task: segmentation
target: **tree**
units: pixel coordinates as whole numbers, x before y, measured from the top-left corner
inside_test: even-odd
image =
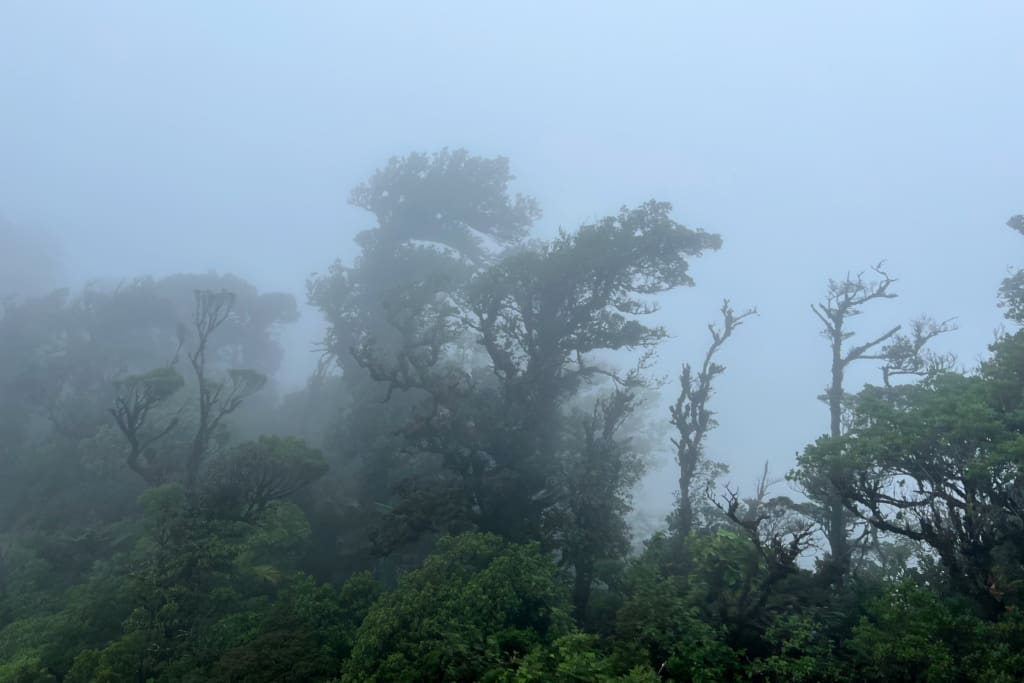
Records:
[[[276,328],[297,318],[294,299],[285,293],[260,293],[251,284],[231,275],[194,275],[180,274],[161,279],[137,278],[115,286],[89,285],[76,295],[69,290],[58,290],[45,296],[7,303],[0,318],[0,333],[5,341],[0,350],[0,385],[5,403],[4,415],[20,415],[22,425],[38,416],[46,420],[54,433],[72,439],[92,437],[110,421],[107,407],[114,402],[118,379],[142,375],[155,367],[167,366],[180,350],[179,321],[195,311],[195,290],[228,284],[236,293],[230,318],[223,323],[207,352],[218,369],[227,366],[252,367],[269,376],[277,370],[282,350],[274,334]]]
[[[871,269],[881,278],[876,281],[865,281],[863,272],[839,281],[829,279],[825,300],[810,307],[823,325],[822,334],[829,343],[831,354],[831,379],[824,396],[829,408],[831,438],[838,439],[841,435],[845,393],[843,382],[847,368],[854,362],[862,360],[888,360],[879,347],[900,332],[901,326],[895,326],[880,335],[861,344],[848,345],[847,341],[856,334],[847,327],[850,319],[860,315],[863,305],[876,300],[892,299],[898,296],[889,289],[897,281],[883,269],[883,264],[879,263]],[[800,480],[806,492],[820,507],[815,513],[824,529],[830,551],[830,561],[837,580],[841,580],[849,568],[851,556],[849,528],[853,521],[845,507],[838,491],[830,484],[828,475],[821,476],[805,472]]]
[[[352,191],[349,202],[373,213],[378,218],[378,228],[369,234],[363,233],[358,240],[364,245],[396,245],[418,240],[438,243],[477,263],[486,259],[487,252],[482,243],[487,237],[503,245],[520,241],[541,212],[532,197],[520,195],[508,196],[507,186],[514,178],[505,157],[485,158],[472,156],[464,149],[453,150],[444,149],[432,155],[414,153],[404,157],[393,157],[386,166]]]
[[[327,275],[312,278],[308,285],[310,302],[324,313],[330,324],[324,347],[348,373],[354,373],[359,364],[352,351],[370,346],[390,348],[400,340],[387,315],[388,309],[402,307],[392,299],[408,295],[410,289],[429,294],[442,294],[494,257],[487,241],[502,247],[519,242],[541,213],[534,199],[521,195],[510,195],[508,185],[514,180],[505,157],[488,158],[471,156],[466,150],[443,150],[432,155],[416,154],[394,158],[351,192],[349,203],[373,213],[377,226],[357,234],[356,241],[362,252],[352,267],[335,262]]]
[[[1024,269],[1017,268],[1003,280],[999,292],[999,304],[1007,310],[1006,317],[1017,324],[1024,324]],[[1024,215],[1016,215],[1007,220],[1007,226],[1024,236]]]
[[[881,368],[884,386],[891,387],[893,378],[901,377],[923,378],[943,372],[954,370],[957,358],[952,354],[940,354],[926,347],[933,338],[956,329],[953,319],[938,322],[924,315],[912,321],[909,335],[895,334],[882,349],[883,363]]]
[[[472,345],[453,315],[453,296],[477,270],[496,258],[497,251],[520,240],[540,213],[534,199],[510,192],[513,177],[507,159],[472,156],[463,149],[394,158],[351,192],[349,203],[373,214],[374,226],[355,237],[361,251],[351,266],[336,261],[327,273],[308,281],[309,301],[323,313],[329,326],[322,346],[327,359],[342,372],[325,447],[339,490],[330,533],[340,536],[339,549],[371,549],[388,554],[426,530],[445,527],[446,520],[431,515],[430,522],[404,502],[411,498],[443,502],[453,491],[426,483],[443,478],[444,468],[421,445],[425,440],[438,441],[423,428],[436,427],[437,415],[465,393],[467,374],[463,356]],[[315,387],[330,386],[322,381],[309,392],[308,403],[321,405],[331,397]],[[351,568],[363,569],[382,564],[367,551]],[[349,560],[334,557],[334,566]]]
[[[685,227],[671,218],[669,203],[651,201],[634,209],[623,208],[619,214],[582,226],[576,233],[562,233],[558,239],[513,253],[475,277],[466,294],[467,324],[476,331],[478,342],[487,353],[510,427],[518,432],[517,462],[506,465],[541,483],[548,477],[558,445],[562,415],[559,406],[576,394],[583,383],[608,377],[621,382],[621,377],[595,362],[595,353],[628,348],[652,349],[665,335],[664,329],[644,325],[638,317],[654,312],[656,306],[643,298],[693,284],[688,259],[720,246],[719,236]],[[538,491],[525,491],[527,498]]]
[[[637,316],[654,312],[657,306],[640,298],[692,285],[688,259],[720,247],[720,236],[688,228],[670,218],[671,204],[651,201],[633,209],[623,208],[619,214],[582,227],[573,234],[563,233],[551,243],[512,253],[474,279],[467,296],[468,323],[477,333],[510,404],[528,407],[532,430],[545,438],[552,436],[545,426],[557,412],[553,408],[559,400],[574,393],[583,380],[608,373],[591,362],[591,355],[597,351],[652,347],[665,337],[664,329],[643,325]]]
[[[597,400],[592,410],[570,420],[569,432],[560,456],[555,482],[555,502],[545,514],[544,524],[552,544],[559,552],[562,565],[571,568],[573,575],[573,602],[577,623],[587,624],[591,593],[601,563],[620,561],[630,551],[630,533],[626,516],[631,508],[631,492],[642,473],[643,464],[628,438],[620,433],[625,422],[637,407],[636,391],[642,384],[635,373],[609,395]]]
[[[933,338],[956,328],[950,320],[939,323],[925,316],[913,321],[909,335],[900,334],[902,326],[898,325],[861,344],[847,343],[855,334],[848,326],[851,319],[861,314],[863,306],[873,301],[896,298],[890,287],[897,281],[879,264],[871,268],[880,279],[873,281],[864,280],[864,273],[840,281],[830,280],[824,301],[810,307],[823,325],[822,335],[828,340],[831,352],[831,381],[823,397],[829,407],[830,423],[828,439],[840,440],[845,432],[844,419],[848,419],[851,400],[844,387],[845,372],[855,362],[867,360],[879,361],[884,385],[891,388],[893,378],[904,376],[919,378],[930,376],[953,367],[956,358],[947,354],[936,354],[925,347]],[[790,477],[800,483],[812,502],[798,507],[818,520],[824,530],[829,546],[829,567],[834,581],[840,581],[849,572],[854,549],[863,549],[872,536],[867,528],[851,545],[850,528],[857,524],[858,517],[850,513],[843,501],[842,494],[833,483],[834,473],[815,469],[809,465],[826,466],[824,461],[805,460]]]
[[[880,530],[927,544],[943,562],[956,588],[975,599],[989,614],[997,614],[1016,598],[1016,584],[1024,574],[1018,558],[1024,547],[1024,503],[1019,484],[1020,466],[1019,419],[1014,412],[1005,412],[995,398],[1002,354],[986,370],[998,372],[992,379],[949,374],[934,377],[921,384],[892,388],[867,388],[857,399],[853,427],[845,439],[820,441],[806,450],[802,460],[831,473],[831,480],[848,509]]]
[[[235,299],[234,295],[226,291],[216,293],[206,290],[197,290],[195,294],[195,309],[193,321],[197,339],[195,349],[186,353],[196,378],[198,390],[198,421],[185,465],[185,478],[186,488],[191,491],[196,488],[200,468],[209,453],[211,441],[225,418],[237,410],[247,398],[262,388],[266,382],[266,376],[254,370],[244,369],[232,369],[228,371],[228,382],[209,379],[207,360],[211,335],[229,319]]]
[[[448,312],[432,311],[425,319],[419,306],[419,319],[451,321],[455,305],[461,320],[476,332],[477,347],[485,352],[486,374],[459,364],[434,364],[436,351],[427,355],[423,370],[395,375],[391,384],[406,388],[398,380],[411,376],[429,401],[422,420],[407,432],[416,445],[413,451],[436,457],[452,476],[410,482],[408,489],[425,509],[450,510],[451,518],[461,518],[481,528],[521,542],[540,536],[547,512],[558,517],[560,491],[572,489],[573,485],[552,486],[552,482],[564,480],[567,427],[565,407],[587,383],[609,380],[623,386],[628,377],[597,363],[596,353],[638,347],[646,351],[638,366],[641,371],[651,349],[666,335],[663,329],[644,325],[638,318],[656,309],[645,297],[692,284],[687,259],[719,246],[719,236],[689,229],[672,220],[668,203],[649,202],[555,239],[514,250],[478,272],[468,284],[443,301]],[[406,505],[398,506],[404,519],[412,522],[418,516]],[[462,500],[463,514],[450,509]],[[621,482],[606,481],[614,490]],[[582,572],[581,585],[590,585]],[[417,348],[413,334],[410,349]]]
[[[717,424],[708,404],[713,392],[713,382],[726,368],[714,361],[714,357],[735,330],[748,317],[757,313],[752,309],[737,315],[726,299],[721,308],[723,323],[721,329],[713,324],[707,325],[713,340],[695,377],[691,365],[684,362],[680,376],[680,392],[674,404],[670,406],[671,424],[677,429],[678,437],[671,440],[676,450],[676,458],[679,469],[677,509],[673,518],[675,535],[684,542],[693,528],[694,512],[693,508],[694,482],[704,462],[704,442],[707,435]]]
[[[810,306],[823,325],[822,335],[828,340],[831,352],[831,381],[825,394],[830,416],[830,435],[834,438],[841,436],[844,392],[843,382],[846,370],[851,364],[859,360],[888,360],[885,355],[873,351],[898,333],[902,327],[897,325],[877,337],[862,344],[850,346],[845,343],[856,333],[847,329],[848,320],[860,315],[862,306],[874,300],[897,298],[890,288],[897,280],[883,270],[883,262],[871,268],[881,278],[877,281],[865,281],[862,272],[855,277],[848,276],[842,281],[829,280],[825,301]],[[830,546],[834,537],[836,541],[834,549],[844,547],[837,525],[836,532],[830,531]],[[838,558],[844,555],[833,555]]]
[[[211,443],[226,417],[236,411],[248,397],[262,388],[266,381],[266,376],[254,370],[233,369],[227,370],[227,381],[211,380],[208,359],[211,349],[211,337],[230,317],[235,296],[227,291],[218,292],[196,290],[193,321],[196,337],[195,347],[186,354],[195,376],[197,388],[196,426],[182,463],[176,463],[154,451],[155,445],[179,425],[180,421],[176,415],[155,431],[149,423],[153,409],[162,404],[185,383],[173,366],[177,361],[178,351],[170,366],[127,378],[117,383],[117,394],[110,412],[129,445],[127,464],[151,485],[163,484],[178,467],[187,490],[194,491],[197,486],[200,469],[210,453]],[[186,344],[186,329],[178,326],[179,349]]]

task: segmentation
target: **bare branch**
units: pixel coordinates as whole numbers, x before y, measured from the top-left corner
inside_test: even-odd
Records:
[[[713,392],[713,380],[724,371],[725,367],[714,362],[715,355],[746,318],[756,314],[756,309],[750,309],[740,314],[735,313],[727,299],[721,307],[722,324],[720,328],[713,324],[707,325],[712,339],[696,377],[690,364],[683,364],[679,378],[680,392],[675,402],[670,408],[671,424],[676,427],[678,438],[673,438],[679,469],[679,508],[677,518],[677,534],[684,539],[692,528],[692,505],[690,488],[703,454],[704,441],[709,431],[715,427],[714,413],[709,409],[708,404]]]
[[[897,325],[878,337],[864,344],[856,346],[849,350],[843,359],[843,364],[848,365],[855,360],[873,358],[865,355],[867,351],[884,342],[899,332],[902,327],[901,325]],[[885,356],[875,356],[874,359],[883,359]]]

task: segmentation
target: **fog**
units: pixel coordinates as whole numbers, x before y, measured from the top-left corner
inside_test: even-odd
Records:
[[[544,214],[532,233],[542,239],[652,198],[672,202],[677,221],[723,235],[724,248],[692,262],[696,285],[664,297],[657,317],[673,335],[659,350],[656,372],[670,379],[656,415],[666,415],[679,365],[699,360],[722,298],[759,310],[721,354],[727,369],[712,402],[722,426],[708,438],[707,455],[731,465],[730,479],[746,487],[767,459],[778,477],[793,465],[793,454],[828,429],[828,409],[816,398],[828,383],[828,349],[808,304],[820,300],[827,281],[885,260],[901,297],[872,306],[857,326],[867,336],[926,312],[938,319],[957,317],[959,329],[934,342],[971,368],[1002,322],[994,292],[1021,250],[1005,219],[1022,210],[1023,6],[1018,3],[658,3],[523,3],[501,7],[490,3],[96,3],[6,2],[0,10],[0,285],[5,296],[145,275],[215,271],[240,275],[265,291],[289,291],[303,303],[306,278],[338,258],[351,263],[354,235],[372,226],[372,215],[347,204],[348,191],[395,155],[463,147],[476,155],[509,157],[517,191],[536,196]],[[305,304],[300,323],[285,329],[284,383],[298,388],[313,369],[325,323]],[[665,512],[672,503],[673,467],[668,455],[637,501],[642,509]],[[850,386],[878,379],[867,363],[851,375]]]

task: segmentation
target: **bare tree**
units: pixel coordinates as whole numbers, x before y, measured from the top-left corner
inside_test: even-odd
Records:
[[[691,488],[703,455],[706,434],[715,427],[714,413],[707,406],[713,391],[713,380],[725,370],[725,366],[714,362],[714,357],[735,330],[748,317],[756,314],[756,309],[751,309],[737,315],[731,307],[729,301],[725,300],[721,308],[722,326],[708,325],[712,341],[696,374],[693,367],[687,363],[682,366],[680,377],[680,393],[675,402],[670,408],[671,421],[679,436],[672,438],[679,469],[679,498],[676,519],[676,534],[683,539],[690,534],[693,524],[693,502],[691,498]]]
[[[726,493],[721,501],[712,498],[712,503],[721,510],[723,514],[749,537],[769,570],[769,576],[776,580],[795,569],[798,557],[812,546],[814,525],[793,511],[792,501],[786,497],[768,498],[769,488],[780,480],[770,480],[767,460],[761,474],[755,482],[755,492],[752,497],[740,498],[738,490],[725,486]]]
[[[898,296],[890,289],[896,281],[883,267],[884,261],[871,268],[879,279],[872,281],[865,280],[862,272],[839,281],[829,279],[825,300],[811,305],[811,309],[823,324],[822,334],[829,342],[831,353],[831,380],[824,397],[829,407],[830,419],[830,437],[839,438],[843,431],[842,420],[845,394],[843,385],[846,369],[853,363],[860,360],[887,360],[882,348],[883,344],[894,337],[902,328],[898,325],[862,344],[852,345],[846,343],[856,334],[847,327],[849,320],[861,314],[861,307],[874,300],[892,299]],[[839,574],[844,574],[850,558],[848,527],[850,516],[837,489],[827,481],[821,481],[819,486],[826,490],[810,492],[820,498],[823,507],[822,522],[829,545],[832,561],[840,569]]]
[[[798,558],[813,545],[815,525],[793,511],[792,501],[785,497],[768,498],[768,492],[773,482],[769,480],[767,461],[756,483],[753,497],[741,498],[737,490],[727,486],[725,495],[718,499],[709,491],[708,498],[721,512],[749,541],[752,548],[751,563],[743,576],[734,610],[734,623],[743,624],[758,621],[779,583],[798,571]]]
[[[812,310],[823,323],[822,335],[829,341],[832,354],[831,381],[825,395],[830,409],[830,433],[834,438],[842,434],[841,418],[844,394],[843,384],[846,368],[857,360],[887,360],[879,347],[899,332],[902,326],[898,325],[862,344],[849,346],[845,343],[856,334],[846,328],[849,319],[860,315],[862,305],[874,300],[895,298],[899,296],[889,290],[897,280],[883,270],[884,261],[871,268],[881,278],[876,281],[865,281],[863,272],[852,278],[849,274],[843,281],[829,280],[825,301],[811,305]]]

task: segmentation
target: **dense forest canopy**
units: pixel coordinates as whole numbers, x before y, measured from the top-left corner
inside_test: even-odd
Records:
[[[183,274],[9,298],[0,314],[0,682],[41,683],[47,681],[1016,681],[1024,677],[1024,435],[1024,270],[1011,271],[997,293],[1007,323],[976,368],[964,368],[939,346],[956,322],[926,318],[866,330],[857,316],[908,289],[883,263],[828,281],[808,313],[821,324],[828,416],[780,485],[765,468],[754,486],[737,489],[705,448],[710,432],[746,426],[719,422],[714,404],[732,339],[761,324],[756,310],[723,302],[701,355],[681,363],[677,382],[664,382],[651,366],[669,332],[651,320],[663,293],[699,286],[690,264],[725,247],[718,233],[687,226],[671,203],[651,200],[543,239],[531,232],[543,215],[536,199],[513,192],[510,161],[445,149],[393,158],[349,195],[370,224],[356,239],[360,255],[309,278],[306,296],[327,323],[317,368],[300,391],[284,391],[276,379],[283,353],[280,331],[298,318],[296,299],[227,274]],[[652,535],[631,526],[634,492],[663,435],[675,456],[676,504]],[[876,380],[857,388],[846,374],[853,363],[877,367]],[[1024,218],[1015,216],[1008,226],[1024,233]]]

